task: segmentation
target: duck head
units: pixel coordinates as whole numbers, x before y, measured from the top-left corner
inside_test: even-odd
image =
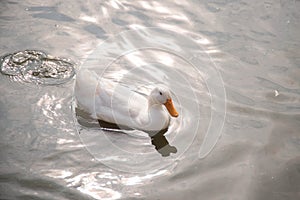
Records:
[[[171,94],[169,90],[165,88],[159,87],[155,87],[150,94],[149,99],[150,104],[155,105],[155,104],[164,105],[167,109],[169,113],[172,117],[178,117],[179,114],[178,113],[176,110],[172,101]]]

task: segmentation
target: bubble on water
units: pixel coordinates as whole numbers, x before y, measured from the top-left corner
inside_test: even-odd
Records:
[[[0,70],[3,75],[15,76],[11,79],[16,81],[16,77],[24,81],[38,84],[53,85],[61,84],[66,82],[70,80],[75,74],[75,70],[74,65],[71,61],[66,59],[53,57],[41,51],[33,50],[25,50],[6,55],[1,58],[0,66]]]
[[[41,64],[42,65],[32,65],[28,66],[24,72],[23,76],[24,76],[26,80],[43,84],[60,84],[64,83],[68,81],[74,76],[75,72],[74,67],[73,69],[73,64],[65,60],[58,58],[45,58]]]

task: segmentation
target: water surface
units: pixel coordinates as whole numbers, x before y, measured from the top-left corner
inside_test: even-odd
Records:
[[[75,78],[62,84],[50,85],[16,79],[0,74],[0,90],[1,162],[0,167],[1,199],[214,199],[299,199],[300,127],[299,14],[300,6],[299,1],[179,1],[89,1],[57,1],[6,1],[1,3],[1,22],[0,54],[4,55],[28,49],[40,50],[56,57],[73,60],[77,72],[84,67],[92,69],[101,75],[105,68],[105,77],[147,92],[152,83],[162,82],[172,87],[182,117],[174,128],[176,134],[169,133],[165,135],[170,145],[176,147],[177,152],[164,157],[156,150],[149,137],[104,132],[113,141],[132,155],[138,155],[137,164],[128,156],[108,157],[112,147],[97,143],[94,150],[104,154],[96,157],[88,147],[94,147],[83,140],[81,134],[91,134],[87,139],[99,138],[100,128],[84,126],[77,121],[74,104],[74,94]],[[209,154],[199,154],[200,149],[207,149],[203,142],[209,129],[213,135],[221,130],[221,137]],[[224,119],[222,101],[226,107],[226,116],[224,126],[216,121]],[[210,69],[215,69],[221,77],[220,82]],[[157,32],[150,31],[144,27],[155,27]],[[123,35],[124,31],[134,31],[135,34]],[[224,88],[227,96],[218,96]],[[115,162],[121,162],[116,169]],[[168,37],[169,32],[177,33]],[[194,62],[198,68],[192,68]]]

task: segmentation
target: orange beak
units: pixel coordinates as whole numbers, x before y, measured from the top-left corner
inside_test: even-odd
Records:
[[[169,113],[172,117],[178,117],[179,114],[178,113],[175,108],[173,104],[172,99],[167,99],[166,103],[163,104],[166,106],[166,107]]]

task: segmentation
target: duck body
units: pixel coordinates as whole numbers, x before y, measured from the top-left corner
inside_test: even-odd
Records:
[[[122,126],[147,131],[156,131],[166,129],[170,122],[170,117],[167,111],[167,109],[171,115],[169,108],[165,109],[163,105],[167,105],[167,101],[170,102],[170,95],[169,91],[163,88],[155,88],[147,97],[137,92],[131,90],[130,88],[120,84],[103,78],[99,78],[95,72],[86,69],[80,71],[76,78],[75,95],[78,105],[81,108],[90,114],[92,118],[116,124],[122,129]],[[171,101],[171,112],[173,111],[172,115],[177,117],[178,115]]]

